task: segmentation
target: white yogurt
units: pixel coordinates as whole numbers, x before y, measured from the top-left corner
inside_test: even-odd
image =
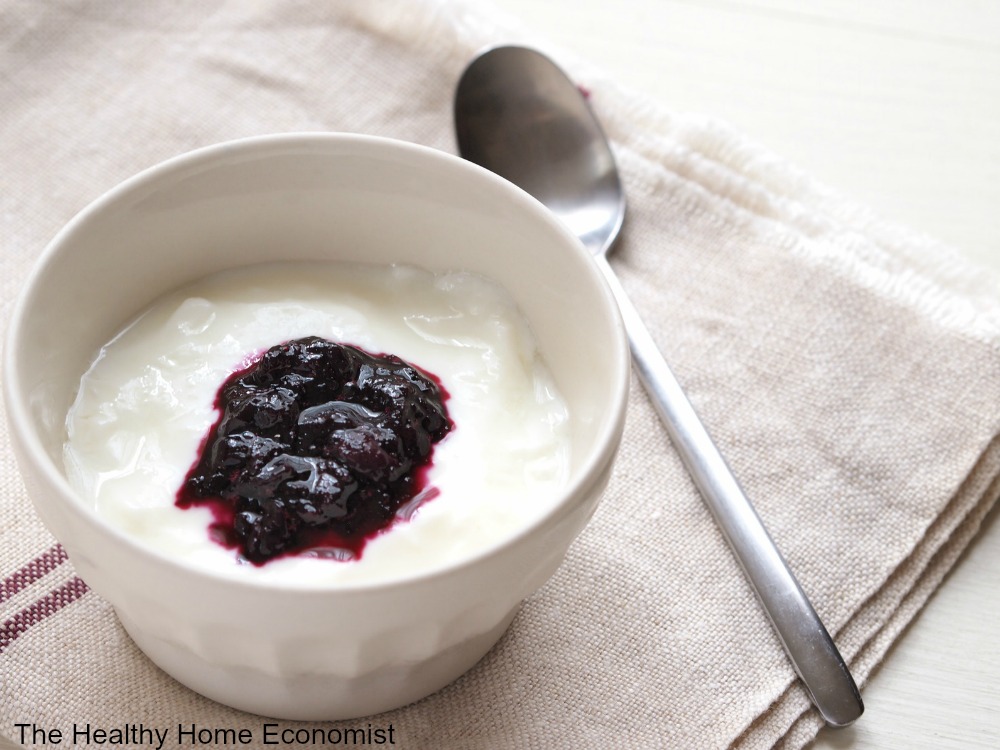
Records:
[[[529,328],[507,293],[485,278],[465,273],[435,275],[414,268],[311,263],[257,266],[210,277],[161,299],[104,347],[82,380],[79,394],[67,417],[66,470],[71,483],[107,521],[155,549],[227,575],[302,584],[375,582],[431,571],[488,548],[549,511],[567,477],[569,466],[569,414],[535,348]],[[277,343],[306,336],[316,336],[398,356],[437,376],[450,396],[445,406],[456,427],[435,448],[428,483],[440,493],[419,507],[410,520],[396,524],[367,543],[360,560],[342,561],[304,557],[278,558],[258,567],[240,562],[237,553],[210,540],[207,529],[213,517],[207,508],[179,509],[175,496],[197,456],[201,442],[217,417],[214,401],[221,382],[255,355]]]

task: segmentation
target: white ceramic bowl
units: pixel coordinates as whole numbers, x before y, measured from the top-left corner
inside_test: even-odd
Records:
[[[218,701],[259,714],[298,720],[349,718],[380,712],[426,696],[470,669],[504,633],[520,602],[549,578],[594,510],[607,481],[622,434],[629,372],[627,344],[613,299],[585,250],[542,206],[504,180],[446,153],[397,141],[344,134],[297,134],[258,137],[205,148],[155,166],[109,191],[70,222],[46,248],[14,311],[5,354],[5,392],[13,444],[31,498],[41,519],[64,546],[79,575],[113,606],[130,636],[157,665],[191,688]],[[540,349],[570,409],[573,427],[571,481],[551,513],[511,538],[445,570],[375,585],[295,587],[232,581],[147,549],[100,519],[72,490],[61,467],[66,417],[81,377],[101,345],[160,294],[211,273],[240,265],[287,259],[404,263],[434,270],[470,270],[494,278],[512,294],[532,327]]]

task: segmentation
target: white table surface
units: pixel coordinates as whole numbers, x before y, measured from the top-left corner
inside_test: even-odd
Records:
[[[547,40],[611,74],[619,84],[657,99],[672,110],[697,112],[719,117],[841,192],[867,204],[883,216],[939,238],[982,265],[1000,272],[1000,3],[977,0],[942,2],[891,0],[616,0],[483,0],[490,6]],[[863,689],[867,713],[849,729],[822,731],[813,748],[850,750],[1000,748],[1000,647],[994,634],[1000,621],[1000,525],[994,508],[978,538]]]

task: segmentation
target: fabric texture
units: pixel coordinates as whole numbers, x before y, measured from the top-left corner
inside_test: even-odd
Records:
[[[690,397],[862,685],[967,545],[1000,492],[1000,305],[985,274],[931,239],[881,220],[721,123],[663,110],[571,55],[502,20],[486,5],[444,0],[260,0],[119,2],[0,0],[0,144],[4,189],[0,194],[0,298],[3,326],[34,260],[60,227],[99,194],[147,166],[193,148],[244,136],[289,131],[351,131],[403,139],[454,152],[450,97],[463,66],[483,45],[526,42],[550,52],[584,87],[616,150],[629,198],[629,217],[611,262]],[[634,381],[622,454],[598,512],[553,578],[524,604],[507,634],[474,669],[433,696],[390,713],[330,727],[393,726],[395,745],[408,748],[803,747],[822,725],[738,566],[673,450],[641,387]],[[165,727],[259,727],[262,720],[212,702],[177,684],[143,657],[118,624],[112,608],[86,587],[32,511],[2,426],[0,441],[0,734],[17,739],[16,724]]]

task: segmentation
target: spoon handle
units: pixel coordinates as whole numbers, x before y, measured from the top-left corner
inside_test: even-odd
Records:
[[[847,726],[863,713],[863,704],[857,687],[840,653],[726,462],[709,435],[670,369],[604,255],[596,254],[595,259],[606,277],[620,307],[638,376],[648,393],[675,447],[756,592],[793,664],[825,721],[834,726]]]

